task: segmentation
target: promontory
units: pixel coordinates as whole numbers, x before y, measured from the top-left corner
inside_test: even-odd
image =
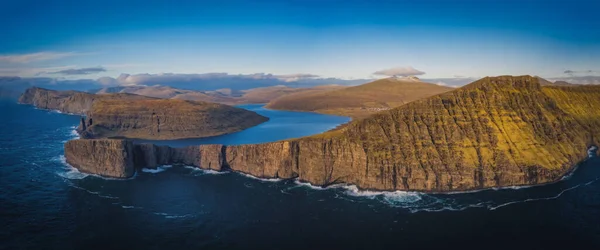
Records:
[[[18,99],[21,103],[33,105],[40,108],[58,110],[64,112],[84,115],[77,130],[83,138],[131,138],[164,140],[169,139],[196,138],[214,136],[240,131],[267,121],[268,118],[251,111],[226,105],[206,102],[171,99],[161,99],[130,94],[95,94],[73,91],[56,91],[38,88],[30,88]]]
[[[165,164],[184,164],[206,169],[238,171],[262,178],[297,178],[301,181],[323,186],[339,183],[355,184],[361,189],[380,190],[401,190],[439,192],[458,191],[518,185],[533,185],[558,181],[588,156],[588,148],[598,144],[600,119],[600,86],[563,86],[541,85],[539,78],[528,76],[502,76],[484,78],[455,90],[405,104],[350,123],[342,128],[315,136],[263,144],[231,146],[223,145],[205,145],[182,148],[172,148],[147,144],[135,144],[127,140],[72,140],[65,144],[65,155],[68,163],[83,171],[106,175],[129,176],[137,169]],[[99,166],[106,167],[101,172],[95,169]]]

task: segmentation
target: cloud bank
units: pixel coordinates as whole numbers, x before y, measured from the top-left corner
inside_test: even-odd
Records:
[[[381,70],[377,71],[373,73],[374,75],[387,76],[412,76],[421,75],[425,74],[425,72],[421,71],[409,66],[410,67],[398,67]]]
[[[91,67],[87,68],[75,68],[62,70],[54,72],[50,72],[47,74],[53,74],[72,75],[84,75],[98,73],[102,72],[106,72],[106,69],[102,67]]]
[[[161,73],[163,74],[121,74],[118,78],[106,77],[102,77],[97,80],[99,84],[107,86],[124,85],[124,86],[139,85],[164,85],[182,89],[201,90],[214,90],[224,88],[230,88],[236,90],[242,90],[259,87],[265,87],[281,85],[285,85],[293,87],[307,87],[328,84],[356,85],[371,81],[371,79],[364,79],[346,80],[335,78],[321,78],[317,75],[304,73],[298,74],[278,75],[265,73],[245,74],[212,73],[194,74]]]

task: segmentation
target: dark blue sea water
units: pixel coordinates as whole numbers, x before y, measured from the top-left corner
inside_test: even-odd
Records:
[[[75,137],[73,130],[78,121],[78,117],[50,112],[8,102],[0,102],[0,249],[341,249],[555,249],[561,247],[571,249],[600,249],[600,160],[594,158],[581,165],[574,175],[556,184],[526,188],[510,188],[458,194],[427,194],[408,192],[360,192],[350,185],[323,189],[287,180],[260,180],[233,173],[217,173],[182,167],[163,167],[159,171],[139,173],[130,180],[111,180],[79,173],[65,164],[62,156],[64,142]],[[254,105],[250,108],[272,117],[270,126],[279,129],[255,129],[255,138],[276,140],[318,132],[334,127],[345,119],[311,114],[268,111]],[[253,142],[248,138],[229,135],[224,143]],[[287,126],[296,122],[303,126]],[[221,143],[217,137],[209,141]]]

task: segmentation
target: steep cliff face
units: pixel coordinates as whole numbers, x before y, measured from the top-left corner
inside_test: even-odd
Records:
[[[353,122],[341,129],[315,136],[293,140],[254,145],[227,146],[215,145],[175,149],[144,145],[145,150],[135,150],[136,157],[147,159],[135,166],[178,163],[219,170],[226,168],[265,178],[296,178],[317,185],[329,185],[337,183],[350,183],[364,189],[434,191],[438,192],[467,190],[505,186],[538,184],[556,181],[566,174],[579,162],[587,158],[587,148],[598,143],[596,129],[600,124],[600,86],[577,86],[571,87],[541,86],[537,78],[527,76],[515,77],[504,76],[485,78],[457,90],[414,102]]]
[[[131,141],[121,140],[71,140],[64,145],[67,163],[83,172],[95,174],[108,177],[123,178],[129,178],[135,173],[134,162],[133,145]]]
[[[110,94],[96,95],[88,93],[76,91],[58,91],[34,87],[33,87],[26,90],[19,98],[19,103],[32,105],[42,109],[57,110],[65,113],[80,114],[84,114],[90,110],[93,103],[98,100],[120,100],[125,99],[134,100],[149,99],[149,97],[129,94]]]
[[[151,99],[147,100],[99,100],[94,103],[87,114],[86,126],[80,126],[83,136],[87,138],[118,137],[153,139],[171,139],[207,137],[236,132],[259,124],[268,120],[268,118],[247,110],[220,104],[203,102],[168,99]]]
[[[269,119],[250,111],[225,105],[212,103],[169,99],[161,99],[125,93],[103,94],[92,94],[75,91],[56,91],[34,87],[26,90],[19,99],[20,103],[33,105],[39,108],[48,109],[69,113],[86,115],[86,118],[81,120],[78,131],[83,138],[121,137],[151,139],[171,139],[214,136],[223,134],[236,132],[259,124]]]

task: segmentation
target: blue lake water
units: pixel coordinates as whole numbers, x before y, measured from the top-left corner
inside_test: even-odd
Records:
[[[77,135],[73,133],[79,117],[50,112],[8,102],[0,102],[0,184],[0,249],[555,249],[560,247],[571,249],[600,249],[600,159],[593,158],[583,163],[572,176],[556,184],[526,188],[511,188],[454,194],[428,194],[409,192],[377,192],[359,191],[352,186],[337,186],[325,189],[310,186],[290,180],[275,181],[260,180],[234,173],[218,173],[183,167],[165,167],[153,172],[140,172],[133,179],[113,180],[79,173],[64,163],[63,143]],[[283,112],[272,114],[288,118],[280,120],[276,117],[262,126],[281,126],[280,130],[256,129],[256,141],[243,137],[222,142],[212,137],[210,143],[245,143],[271,139],[276,140],[327,130],[346,120],[340,118],[312,114]],[[290,126],[291,131],[286,130],[289,124],[307,124],[303,126]],[[234,138],[234,134],[221,138]],[[260,109],[259,105],[248,109]]]
[[[160,141],[152,140],[135,140],[139,143],[145,142],[160,145],[167,145],[175,147],[181,147],[193,145],[210,144],[220,144],[231,145],[248,144],[270,142],[293,138],[297,138],[317,134],[334,128],[341,124],[348,122],[350,118],[341,116],[327,115],[305,112],[298,112],[282,111],[265,109],[262,104],[249,104],[247,105],[239,105],[238,107],[253,111],[270,119],[269,121],[247,129],[234,133],[218,136],[206,138],[175,140],[164,140]]]

